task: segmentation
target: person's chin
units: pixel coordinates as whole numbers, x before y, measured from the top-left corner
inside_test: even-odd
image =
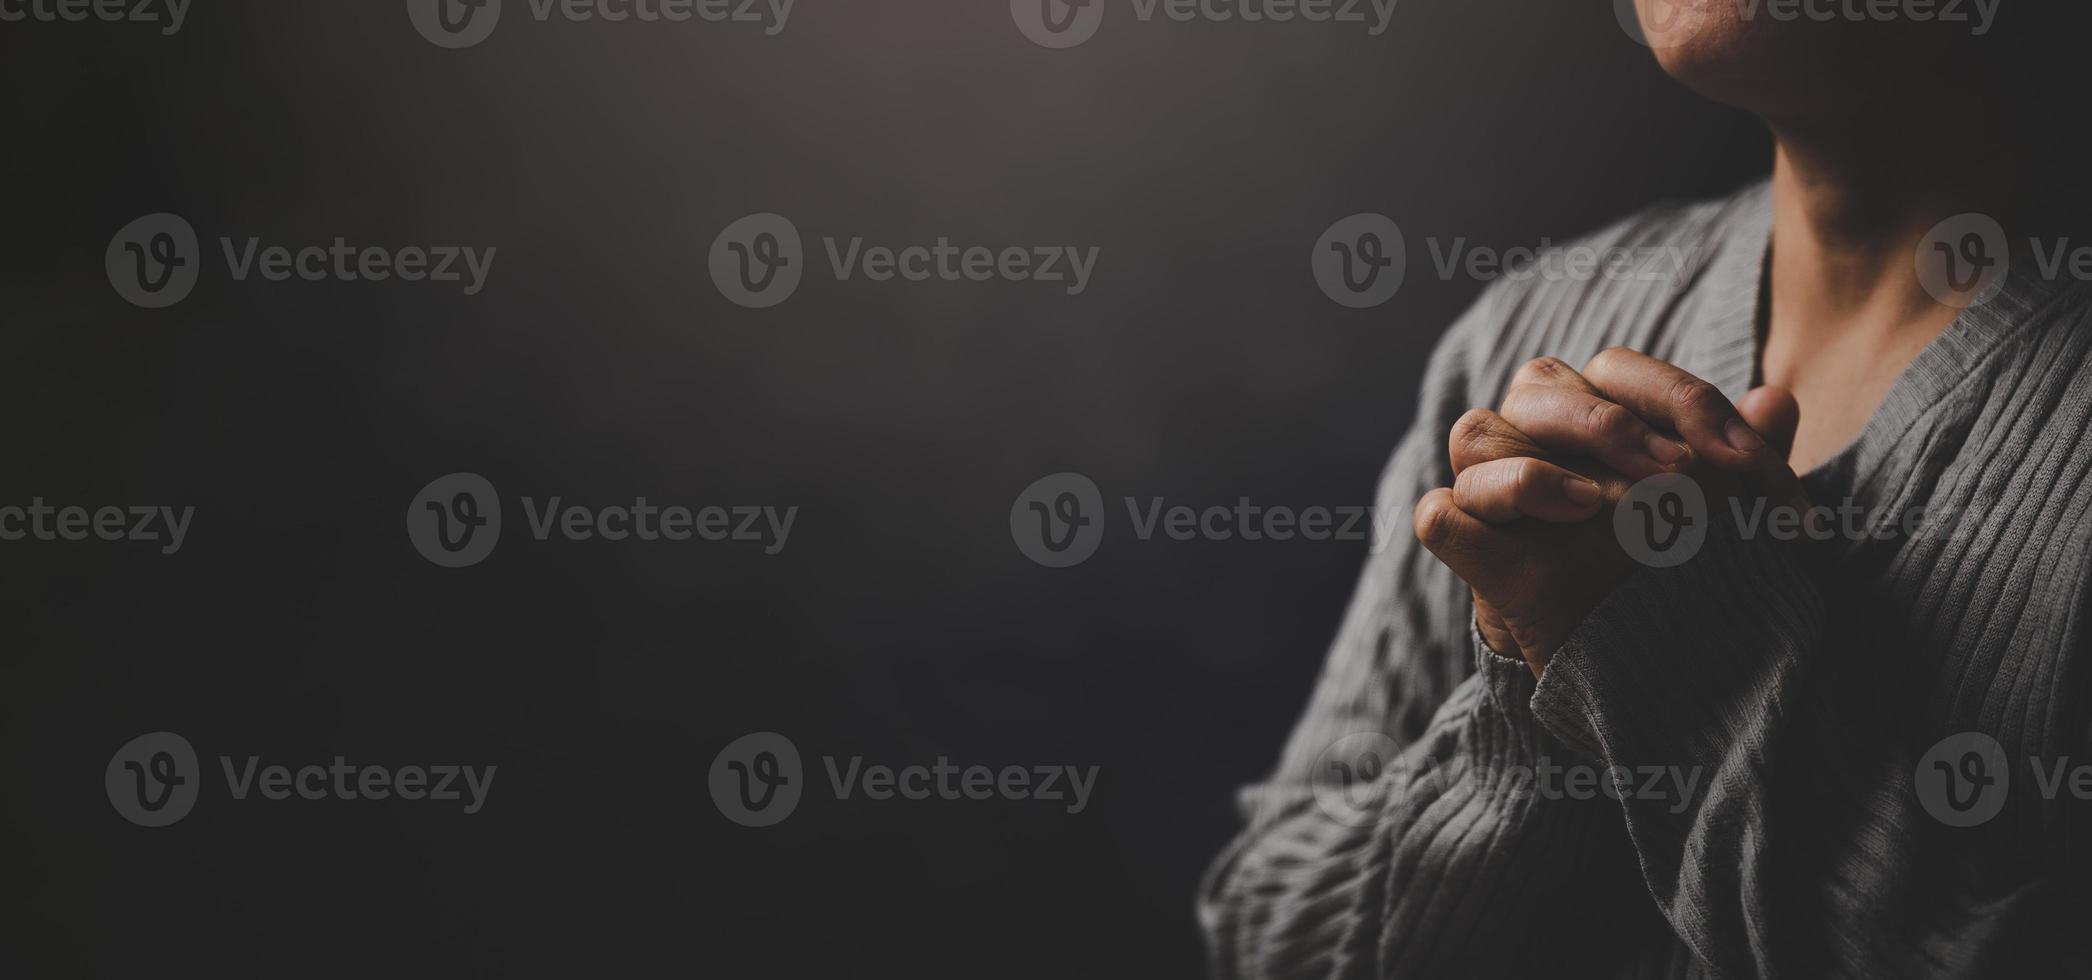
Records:
[[[1792,59],[1775,62],[1720,57],[1718,53],[1681,52],[1663,61],[1665,71],[1694,93],[1712,102],[1748,112],[1773,125],[1847,116],[1866,100],[1859,86],[1842,85],[1838,79],[1813,76]]]
[[[1883,62],[1918,58],[1920,36],[1908,31],[1896,35],[1875,25],[1740,20],[1722,3],[1689,20],[1682,18],[1652,44],[1660,66],[1675,79],[1704,98],[1770,118],[1797,115],[1818,115],[1861,104],[1884,93],[1871,91],[1896,74],[1885,69]]]

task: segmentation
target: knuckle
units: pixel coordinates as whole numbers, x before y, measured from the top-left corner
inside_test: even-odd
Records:
[[[1542,491],[1545,472],[1539,459],[1522,458],[1515,461],[1506,477],[1506,488],[1516,500],[1527,501],[1535,499]]]
[[[1515,379],[1521,379],[1529,383],[1559,378],[1569,370],[1568,365],[1558,358],[1551,356],[1539,356],[1528,361],[1515,373]]]
[[[1597,399],[1585,409],[1582,423],[1587,434],[1595,441],[1602,441],[1612,438],[1623,438],[1631,436],[1632,419],[1626,409],[1616,403]]]
[[[1481,497],[1486,494],[1488,466],[1470,468],[1455,478],[1449,499],[1450,507],[1466,510],[1473,508]],[[1451,516],[1449,511],[1444,517]]]
[[[1717,389],[1709,382],[1696,378],[1689,377],[1676,380],[1668,393],[1669,403],[1678,409],[1708,411],[1714,411],[1723,400]]]
[[[1415,536],[1427,546],[1435,546],[1451,539],[1455,527],[1454,512],[1450,491],[1435,491],[1420,500],[1414,511],[1413,520]]]
[[[1494,426],[1495,413],[1483,408],[1474,408],[1461,415],[1455,422],[1450,432],[1449,441],[1451,447],[1456,450],[1475,447],[1486,438]]]
[[[1623,346],[1616,345],[1605,348],[1592,357],[1587,366],[1587,371],[1601,371],[1607,366],[1633,353],[1630,349]]]

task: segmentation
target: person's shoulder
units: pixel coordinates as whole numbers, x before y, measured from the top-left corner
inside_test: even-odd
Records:
[[[1579,240],[1579,244],[1594,247],[1676,244],[1681,247],[1711,247],[1770,218],[1770,182],[1761,178],[1722,196],[1699,199],[1662,199],[1630,214]]]
[[[2044,407],[2059,408],[2067,404],[2092,406],[2092,280],[2078,279],[2044,267],[2015,252],[2006,283],[1989,298],[1960,315],[1952,329],[1970,336],[1961,343],[1982,348],[1969,356],[1977,363],[1963,383],[1982,392],[1987,400],[2034,398],[2049,403]]]
[[[2007,286],[1988,299],[1963,311],[1933,345],[1951,356],[1934,358],[1924,370],[1951,374],[1942,396],[1919,410],[1952,422],[1921,450],[1936,458],[1932,468],[1978,474],[1966,503],[1977,512],[2057,545],[2064,531],[2072,542],[2063,552],[2092,556],[2092,521],[2085,521],[2081,504],[2092,491],[2092,282],[2042,279],[2016,259]]]
[[[1488,292],[1484,300],[1506,314],[1581,314],[1638,305],[1651,298],[1689,291],[1713,273],[1725,271],[1736,278],[1756,278],[1770,218],[1769,183],[1760,180],[1719,198],[1692,201],[1668,200],[1656,202],[1572,240],[1537,250],[1529,261],[1507,270]]]
[[[1695,200],[1662,199],[1559,247],[1543,251],[1535,262],[1535,273],[1517,278],[1535,290],[1589,294],[1640,294],[1683,291],[1714,269],[1717,258],[1745,251],[1749,266],[1737,268],[1755,275],[1770,218],[1770,183],[1760,180],[1719,198]]]
[[[1490,285],[1456,333],[1473,334],[1459,343],[1467,355],[1467,372],[1478,388],[1496,390],[1521,362],[1543,354],[1579,364],[1606,347],[1625,346],[1646,350],[1663,345],[1666,335],[1696,323],[1693,293],[1733,293],[1754,288],[1761,270],[1770,211],[1769,186],[1761,180],[1715,200],[1657,202],[1564,243],[1538,249],[1529,260],[1508,269]]]

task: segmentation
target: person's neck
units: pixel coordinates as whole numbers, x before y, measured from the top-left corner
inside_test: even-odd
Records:
[[[1940,220],[1975,211],[1998,218],[2008,230],[2029,174],[2023,173],[2028,128],[2016,112],[2020,102],[1986,86],[1941,87],[1927,93],[1914,93],[1872,111],[1831,119],[1802,119],[1770,122],[1775,138],[1769,327],[1808,347],[1811,336],[1858,331],[1881,338],[1938,333],[1951,323],[1955,309],[1931,297],[1919,280],[1916,257],[1922,239]]]

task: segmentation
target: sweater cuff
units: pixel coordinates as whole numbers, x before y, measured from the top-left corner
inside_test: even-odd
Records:
[[[1795,543],[1759,536],[1747,539],[1717,521],[1699,554],[1676,568],[1641,568],[1605,598],[1554,655],[1536,686],[1531,707],[1542,726],[1573,748],[1606,761],[1708,762],[1719,758],[1735,741],[1769,734],[1754,730],[1770,724],[1803,652],[1818,641],[1824,618],[1822,593]]]
[[[1482,636],[1477,623],[1470,619],[1470,639],[1475,661],[1475,671],[1479,675],[1488,698],[1495,703],[1496,708],[1515,716],[1531,700],[1537,682],[1525,661],[1503,656],[1495,651]]]
[[[1474,651],[1476,676],[1482,693],[1475,706],[1473,722],[1482,764],[1505,767],[1526,766],[1543,759],[1561,759],[1569,755],[1562,743],[1548,732],[1531,707],[1537,682],[1526,662],[1496,653],[1482,637],[1477,626],[1470,621],[1470,640]]]

